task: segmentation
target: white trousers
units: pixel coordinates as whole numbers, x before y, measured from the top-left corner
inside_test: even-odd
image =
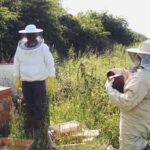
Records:
[[[131,118],[121,117],[120,120],[120,135],[119,139],[120,145],[120,150],[142,150],[146,147],[147,143],[146,138],[147,138],[148,128],[147,128],[149,125],[148,121],[146,124],[146,122],[144,123],[139,121],[135,121],[131,116]]]
[[[146,146],[146,139],[144,137],[136,136],[135,136],[131,134],[132,135],[125,135],[122,137],[120,137],[120,150],[143,150]]]

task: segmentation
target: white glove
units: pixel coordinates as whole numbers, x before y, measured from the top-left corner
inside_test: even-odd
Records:
[[[115,74],[122,75],[123,75],[123,73],[125,69],[123,68],[113,68],[109,70],[113,71]]]
[[[133,75],[130,71],[124,68],[113,68],[108,71],[110,71],[114,72],[116,76],[117,75],[123,75],[124,79],[125,82],[129,77]]]
[[[112,80],[107,80],[105,84],[106,92],[108,96],[110,92],[113,88],[112,86],[114,81],[114,78],[110,79]]]

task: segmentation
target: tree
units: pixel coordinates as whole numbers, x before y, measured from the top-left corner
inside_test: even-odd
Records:
[[[65,44],[68,50],[70,47],[74,47],[75,48],[75,52],[78,53],[80,49],[81,50],[84,50],[83,45],[85,45],[82,39],[82,35],[84,34],[83,30],[79,23],[77,19],[75,19],[72,15],[68,14],[64,14],[66,15],[63,15],[59,17],[59,21],[61,25],[62,36],[65,42]]]
[[[39,28],[44,29],[43,35],[46,42],[51,48],[57,50],[58,54],[62,56],[62,57],[67,56],[68,50],[71,46],[73,46],[77,54],[79,51],[84,52],[91,50],[97,51],[101,52],[110,47],[115,43],[120,43],[124,45],[128,45],[133,42],[138,40],[143,39],[143,36],[132,31],[128,28],[128,24],[126,20],[122,18],[115,17],[106,13],[100,13],[92,11],[87,11],[85,14],[81,12],[77,16],[73,16],[69,14],[63,9],[59,0],[5,0],[0,0],[0,31],[1,29],[0,38],[0,49],[1,55],[7,59],[13,56],[15,52],[17,44],[20,34],[18,34],[18,30],[23,29],[28,24],[35,24]]]
[[[102,51],[107,48],[111,46],[111,44],[108,38],[106,37],[110,34],[105,29],[100,18],[99,19],[99,14],[93,11],[87,11],[86,14],[80,13],[77,16],[77,18],[84,32],[84,35],[81,37],[83,38],[82,41],[85,45],[86,46],[85,48],[84,51],[88,50],[86,47],[88,47],[89,47],[90,50],[98,51],[98,52]]]
[[[128,24],[126,20],[122,18],[116,17],[115,17],[112,15],[107,15],[106,11],[104,14],[103,12],[100,16],[101,19],[103,24],[106,31],[110,32],[109,38],[110,38],[113,43],[120,43],[124,45],[128,45],[135,41],[133,33],[128,27]]]
[[[25,1],[27,0],[22,0],[21,15],[20,19],[22,23],[22,27],[23,29],[25,25],[34,23],[36,26],[41,28],[44,29],[43,35],[46,42],[47,44],[48,42],[49,46],[54,46],[54,48],[58,50],[59,54],[63,54],[65,47],[66,49],[65,44],[63,38],[61,34],[61,27],[58,21],[58,17],[66,12],[64,10],[61,6],[59,1],[57,0],[33,0]]]
[[[19,16],[20,15],[16,12],[9,9],[9,7],[7,7],[6,2],[6,1],[1,0],[0,3],[0,30],[1,28],[0,37],[0,53],[1,57],[5,58],[3,59],[8,59],[14,52],[14,48],[16,45],[15,38],[16,40],[16,34],[14,34],[16,28],[17,20]]]

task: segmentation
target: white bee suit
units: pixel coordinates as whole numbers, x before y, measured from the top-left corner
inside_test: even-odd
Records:
[[[22,81],[40,81],[44,80],[48,77],[51,76],[55,76],[55,72],[54,61],[53,57],[47,45],[48,44],[42,43],[40,46],[32,50],[25,50],[18,46],[17,49],[14,59],[15,75],[16,76],[20,76]],[[19,63],[22,62],[21,64]]]
[[[150,69],[140,69],[135,73],[132,74],[127,71],[123,69],[122,73],[126,79],[124,89],[124,93],[121,93],[116,90],[112,88],[112,82],[107,83],[107,93],[109,96],[112,102],[119,108],[120,108],[120,150],[143,150],[146,146],[146,142],[147,134],[150,130]]]

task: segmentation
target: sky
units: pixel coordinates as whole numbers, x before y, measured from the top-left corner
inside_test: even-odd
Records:
[[[150,38],[150,0],[61,0],[62,6],[63,8],[67,10],[67,12],[72,14],[75,15],[79,12],[85,12],[88,10],[93,10],[98,12],[102,12],[106,11],[114,16],[123,18],[128,22],[129,28],[136,32],[140,33]]]

